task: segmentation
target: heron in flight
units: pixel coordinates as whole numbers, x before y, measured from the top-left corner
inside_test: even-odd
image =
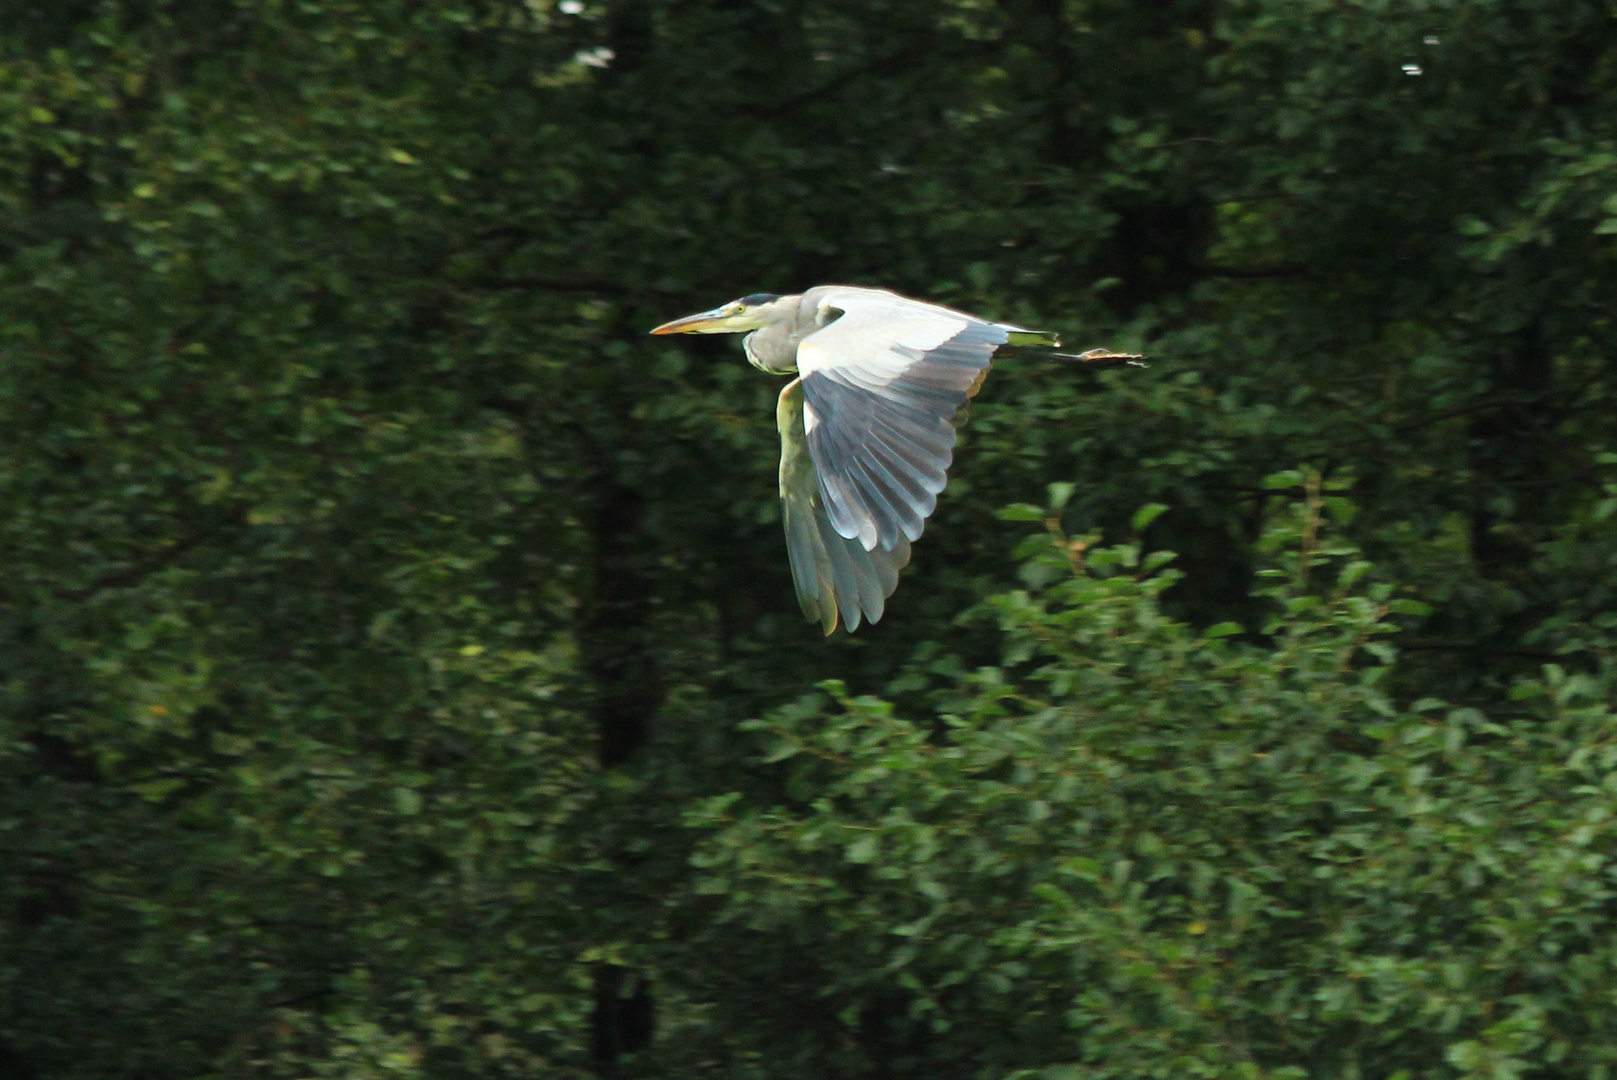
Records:
[[[863,621],[878,622],[944,485],[956,438],[957,414],[980,388],[1000,346],[1060,345],[1055,334],[992,321],[878,289],[836,285],[815,287],[800,295],[754,294],[657,327],[650,333],[747,333],[743,343],[748,362],[769,375],[797,374],[778,396],[777,422],[782,443],[779,482],[786,540],[797,595],[805,616],[831,634],[841,620],[851,633]],[[1139,364],[1139,356],[1096,349],[1072,357],[1089,363]]]

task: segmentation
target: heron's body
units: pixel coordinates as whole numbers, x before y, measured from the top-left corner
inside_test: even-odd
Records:
[[[863,621],[877,622],[944,485],[956,438],[955,415],[981,387],[997,348],[1007,344],[1060,344],[1052,333],[991,321],[882,290],[847,286],[820,286],[794,296],[755,295],[660,327],[652,333],[750,331],[743,344],[749,362],[770,374],[798,374],[780,393],[776,417],[782,441],[780,486],[785,530],[796,590],[805,615],[831,633],[840,620],[851,632]],[[1138,359],[1095,349],[1081,359]]]

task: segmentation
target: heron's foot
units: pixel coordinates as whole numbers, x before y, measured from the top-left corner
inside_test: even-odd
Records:
[[[1102,367],[1117,367],[1124,366],[1147,367],[1144,355],[1118,352],[1102,348],[1095,348],[1076,355],[1075,358],[1085,363]]]
[[[1144,355],[1118,352],[1102,348],[1095,348],[1079,354],[1059,352],[1044,354],[1062,359],[1073,360],[1101,369],[1126,366],[1147,367]]]

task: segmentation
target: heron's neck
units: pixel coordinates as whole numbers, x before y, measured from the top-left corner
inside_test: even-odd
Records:
[[[748,335],[742,342],[749,362],[755,367],[770,374],[788,374],[797,370],[797,342],[792,338],[789,325],[778,323],[760,329]]]

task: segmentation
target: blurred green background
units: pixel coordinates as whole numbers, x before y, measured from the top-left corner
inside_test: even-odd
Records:
[[[1617,731],[1610,660],[1617,641],[1617,5],[1601,0],[59,0],[0,9],[0,1075],[16,1079],[706,1077],[716,1080],[1607,1077],[1617,1060]],[[743,294],[834,282],[874,285],[1153,357],[1149,369],[1097,373],[1038,358],[1004,360],[974,407],[948,490],[881,624],[826,640],[797,613],[776,509],[774,393],[729,339],[648,339],[648,327]]]

